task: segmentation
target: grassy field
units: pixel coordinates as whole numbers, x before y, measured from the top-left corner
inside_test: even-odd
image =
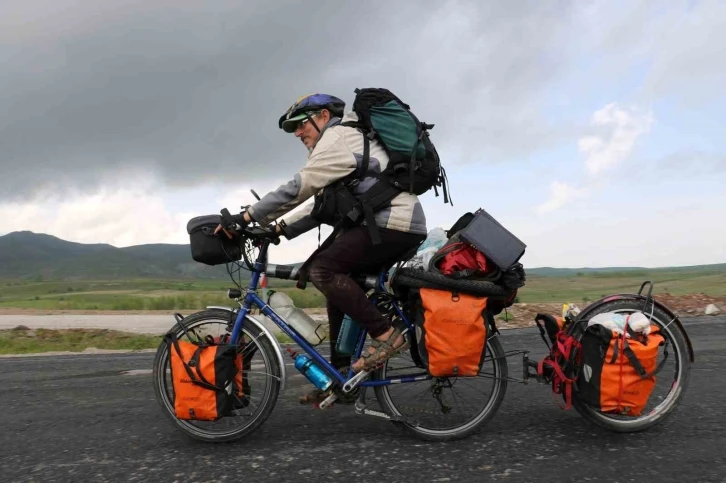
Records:
[[[117,281],[44,281],[0,280],[0,307],[27,308],[54,310],[191,310],[201,309],[209,305],[230,305],[231,301],[226,296],[226,290],[233,286],[231,282],[215,281],[195,281],[139,280]],[[716,297],[726,296],[726,271],[675,269],[655,269],[653,270],[596,273],[583,272],[568,276],[528,276],[527,283],[518,293],[518,302],[534,303],[541,302],[588,302],[609,294],[626,292],[636,293],[644,280],[654,281],[654,294],[682,295],[700,293]],[[296,289],[293,282],[272,280],[268,288],[260,291],[261,296],[269,289],[281,290],[289,294],[299,308],[324,307],[324,297],[310,283],[305,291]]]
[[[527,284],[518,293],[518,302],[589,302],[614,293],[637,293],[643,281],[650,280],[654,285],[653,294],[686,295],[700,293],[715,297],[726,296],[726,272],[657,269],[627,272],[597,273],[586,273],[569,277],[528,277]]]
[[[78,352],[92,346],[97,349],[126,350],[135,350],[157,348],[162,340],[159,336],[132,334],[110,330],[96,329],[66,329],[60,330],[38,329],[34,330],[19,328],[0,331],[0,355],[40,353],[54,351],[63,351]]]
[[[49,310],[175,310],[201,309],[210,305],[228,305],[233,302],[225,296],[227,289],[232,288],[234,284],[217,281],[183,282],[154,280],[60,282],[56,281],[44,281],[0,280],[0,307],[27,308]],[[264,295],[269,289],[280,290],[288,293],[298,307],[307,308],[324,306],[324,299],[321,293],[310,286],[304,291],[296,289],[292,282],[275,281],[266,289],[260,289],[260,296]]]

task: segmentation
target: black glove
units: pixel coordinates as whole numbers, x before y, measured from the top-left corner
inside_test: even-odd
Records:
[[[222,227],[226,230],[237,232],[241,232],[248,224],[244,218],[244,212],[240,212],[239,214],[235,215],[231,215],[229,211],[225,207],[220,211],[222,218]]]

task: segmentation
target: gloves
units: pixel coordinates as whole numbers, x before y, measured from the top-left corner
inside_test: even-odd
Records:
[[[235,215],[231,215],[229,211],[224,207],[220,212],[222,216],[222,220],[221,224],[223,228],[227,231],[239,233],[249,224],[244,218],[244,212],[240,212],[239,214]]]

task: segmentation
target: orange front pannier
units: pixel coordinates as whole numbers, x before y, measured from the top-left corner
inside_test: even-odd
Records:
[[[420,324],[422,335],[419,344],[419,352],[431,375],[437,377],[458,377],[477,376],[484,358],[487,332],[484,314],[487,304],[487,298],[435,289],[421,288],[420,294],[423,311],[423,320]]]
[[[635,416],[639,416],[647,404],[656,382],[656,376],[667,356],[667,348],[664,352],[664,358],[659,367],[657,361],[659,348],[665,344],[665,339],[656,325],[651,325],[649,335],[631,333],[631,337],[627,338],[600,325],[593,325],[587,329],[582,338],[582,366],[578,380],[580,396],[588,405],[603,412]]]
[[[180,340],[173,334],[168,334],[164,337],[169,347],[171,367],[171,374],[174,391],[174,408],[176,417],[183,420],[201,420],[212,421],[228,415],[235,406],[235,401],[241,396],[242,386],[242,360],[233,345],[194,343]]]

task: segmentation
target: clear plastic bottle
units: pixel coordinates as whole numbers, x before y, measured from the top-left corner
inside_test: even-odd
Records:
[[[333,381],[322,369],[321,370],[309,356],[292,351],[290,348],[286,348],[288,353],[294,361],[294,366],[317,388],[323,391],[328,390],[333,383]]]
[[[287,294],[271,290],[267,292],[268,298],[267,302],[274,312],[278,314],[286,323],[292,327],[308,342],[313,346],[319,345],[325,338],[323,330],[323,324],[316,321],[301,309],[296,307],[291,299]]]

